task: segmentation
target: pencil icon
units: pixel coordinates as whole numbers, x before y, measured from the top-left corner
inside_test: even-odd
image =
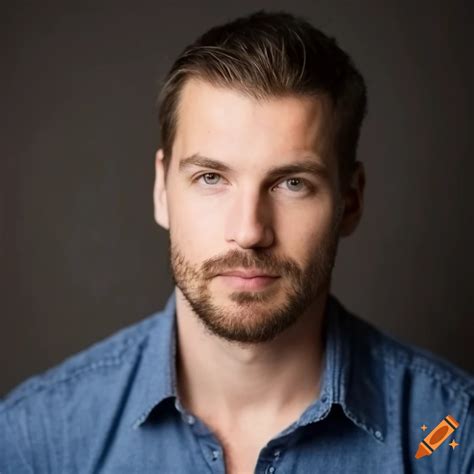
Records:
[[[431,455],[454,431],[458,428],[459,424],[451,415],[447,415],[420,443],[417,451],[415,455],[416,459]]]

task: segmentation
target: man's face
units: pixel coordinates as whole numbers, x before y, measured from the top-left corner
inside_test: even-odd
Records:
[[[332,150],[333,116],[330,101],[326,98],[288,97],[257,101],[230,89],[216,88],[202,81],[190,80],[183,88],[178,112],[179,120],[167,182],[161,193],[155,189],[155,214],[160,206],[166,215],[166,224],[162,218],[160,224],[170,229],[169,253],[173,279],[197,316],[211,332],[230,341],[249,343],[269,341],[295,322],[312,303],[328,289],[337,249],[340,219],[342,213],[337,162]],[[275,277],[251,286],[248,281],[220,275],[234,269],[254,269]],[[302,163],[312,164],[316,173],[292,170],[270,174],[271,169]],[[227,169],[210,166],[199,166],[186,158],[198,156],[221,162]]]

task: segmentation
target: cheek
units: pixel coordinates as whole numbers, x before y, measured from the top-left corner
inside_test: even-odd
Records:
[[[313,207],[310,211],[303,214],[297,213],[293,216],[281,216],[278,231],[282,245],[290,255],[294,256],[295,260],[307,263],[322,251],[324,252],[330,244],[334,238],[334,221],[336,217],[329,207]]]
[[[177,196],[170,208],[170,237],[173,243],[177,244],[188,255],[195,255],[210,254],[206,249],[216,249],[216,238],[219,234],[222,210],[214,209],[207,203],[204,207],[204,204],[198,200],[186,199]]]
[[[315,199],[317,200],[298,203],[294,206],[281,207],[275,214],[275,230],[279,231],[284,239],[298,242],[305,247],[312,242],[321,240],[330,230],[335,217],[330,200]]]

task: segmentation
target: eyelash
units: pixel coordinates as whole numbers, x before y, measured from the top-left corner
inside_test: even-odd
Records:
[[[282,182],[287,181],[294,179],[296,179],[302,182],[305,186],[307,191],[311,191],[312,187],[305,179],[298,177],[291,177],[283,180]],[[194,178],[193,182],[200,180],[203,176],[207,175],[211,175],[222,177],[220,174],[213,172],[206,172],[200,174]],[[207,185],[205,186],[211,187],[214,185]],[[295,191],[296,194],[299,191]]]

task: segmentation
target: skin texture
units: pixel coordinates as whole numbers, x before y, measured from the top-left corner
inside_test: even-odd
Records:
[[[343,193],[340,188],[337,159],[333,152],[334,118],[330,100],[324,95],[317,98],[288,96],[257,101],[231,89],[221,88],[193,79],[185,84],[180,98],[177,130],[167,179],[165,185],[162,149],[157,151],[154,201],[156,222],[169,231],[169,259],[177,294],[178,390],[184,406],[209,425],[224,446],[227,472],[252,472],[260,449],[276,434],[298,418],[302,411],[318,396],[324,352],[322,321],[339,239],[353,233],[361,217],[365,179],[363,166],[358,161],[349,186]],[[279,277],[262,290],[232,289],[219,274],[236,268],[253,268]],[[326,172],[317,176],[301,172],[268,178],[269,168],[295,163],[305,158],[317,162]],[[221,171],[193,166],[180,170],[178,162],[196,153],[225,163],[232,171]]]

